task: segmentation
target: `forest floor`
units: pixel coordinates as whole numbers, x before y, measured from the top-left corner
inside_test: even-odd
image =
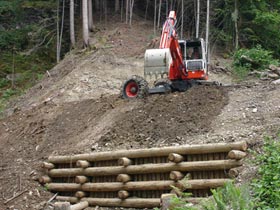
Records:
[[[183,93],[174,93],[166,95],[153,95],[147,98],[132,101],[120,99],[118,95],[121,84],[128,76],[134,74],[143,75],[143,56],[145,49],[154,44],[152,27],[144,22],[138,21],[130,28],[123,24],[107,25],[106,30],[101,28],[98,32],[92,35],[91,44],[97,49],[89,51],[72,51],[37,84],[24,95],[12,103],[6,112],[6,116],[0,120],[0,209],[43,209],[47,202],[53,195],[45,190],[35,179],[43,172],[40,168],[40,163],[48,158],[52,154],[72,154],[96,151],[108,151],[120,149],[162,147],[160,146],[217,142],[230,142],[244,140],[248,142],[251,149],[259,150],[265,136],[274,136],[279,132],[280,120],[280,100],[279,95],[280,87],[254,79],[235,87],[212,87],[196,86]],[[245,182],[255,176],[256,168],[246,161],[238,181]],[[214,71],[210,73],[210,80],[217,80],[224,83],[233,83],[232,75]],[[24,192],[10,202],[9,198]]]

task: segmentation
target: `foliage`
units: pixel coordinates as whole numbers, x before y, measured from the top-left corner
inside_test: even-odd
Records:
[[[206,210],[253,210],[253,204],[250,195],[250,193],[247,186],[244,186],[238,187],[233,184],[233,182],[227,182],[223,188],[219,188],[215,190],[212,190],[213,195],[213,199],[210,200],[203,204],[203,209]]]
[[[263,153],[257,156],[256,160],[259,166],[258,174],[261,176],[253,181],[253,190],[257,205],[258,209],[262,209],[266,210],[271,209],[280,209],[280,143],[279,138],[274,140],[270,138],[266,138],[263,148]]]
[[[28,44],[28,34],[30,31],[30,26],[26,26],[26,27],[20,29],[4,30],[0,30],[0,47],[1,51],[12,49],[24,49]]]
[[[250,70],[264,70],[271,64],[273,64],[278,65],[279,61],[275,59],[273,59],[272,53],[271,51],[265,50],[260,46],[259,45],[255,47],[250,49],[241,49],[235,52],[234,56],[234,60],[233,64],[234,68],[234,73],[240,78],[245,78]]]
[[[186,199],[192,194],[188,193],[183,193],[182,192],[181,197],[174,196],[171,200],[170,206],[171,205],[173,210],[198,210],[197,208],[193,206],[193,204],[187,202]]]
[[[214,31],[212,39],[217,43],[221,43],[228,48],[234,49],[235,43],[235,27],[234,23],[237,22],[239,45],[244,47],[251,48],[260,45],[267,50],[273,52],[274,57],[279,57],[280,55],[280,34],[280,9],[279,11],[280,0],[273,0],[275,1],[267,0],[225,0],[221,1],[215,1],[211,4],[215,14],[212,17],[212,23],[211,30]],[[235,8],[235,2],[237,2],[237,8]]]
[[[56,58],[56,30],[56,12],[54,9],[57,1],[53,0],[49,1],[39,1],[29,0],[25,1],[21,0],[11,0],[7,1],[0,1],[0,85],[0,109],[3,109],[9,99],[14,96],[18,95],[28,88],[34,85],[37,80],[41,78],[45,71],[50,69],[55,64]],[[16,75],[13,88],[10,80],[5,78],[11,77],[14,72]]]
[[[193,206],[186,201],[191,194],[187,193],[180,194],[183,196],[178,197],[174,196],[171,201],[172,209],[179,210],[253,210],[254,208],[253,200],[250,194],[248,186],[244,185],[240,187],[236,186],[233,182],[227,182],[224,187],[219,188],[211,190],[214,197],[205,201],[200,205]]]

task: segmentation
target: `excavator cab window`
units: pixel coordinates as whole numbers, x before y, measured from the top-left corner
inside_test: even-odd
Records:
[[[183,58],[184,61],[186,58],[186,44],[185,46],[186,42],[183,40],[179,40],[179,44]]]
[[[187,41],[186,43],[187,59],[189,60],[198,59],[202,59],[202,53],[201,42],[199,41]]]

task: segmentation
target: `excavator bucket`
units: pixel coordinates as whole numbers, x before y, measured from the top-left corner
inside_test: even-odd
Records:
[[[166,49],[150,49],[146,50],[145,54],[144,69],[144,73],[145,79],[151,79],[156,78],[154,79],[168,77],[170,66],[172,63],[172,59],[170,51],[167,47]]]

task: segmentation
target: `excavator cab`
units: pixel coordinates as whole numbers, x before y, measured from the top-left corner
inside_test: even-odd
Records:
[[[185,61],[186,69],[188,72],[199,71],[204,71],[207,75],[207,58],[205,50],[205,44],[203,39],[201,37],[200,39],[194,40],[186,40],[185,43],[185,56],[186,54],[184,61]]]

